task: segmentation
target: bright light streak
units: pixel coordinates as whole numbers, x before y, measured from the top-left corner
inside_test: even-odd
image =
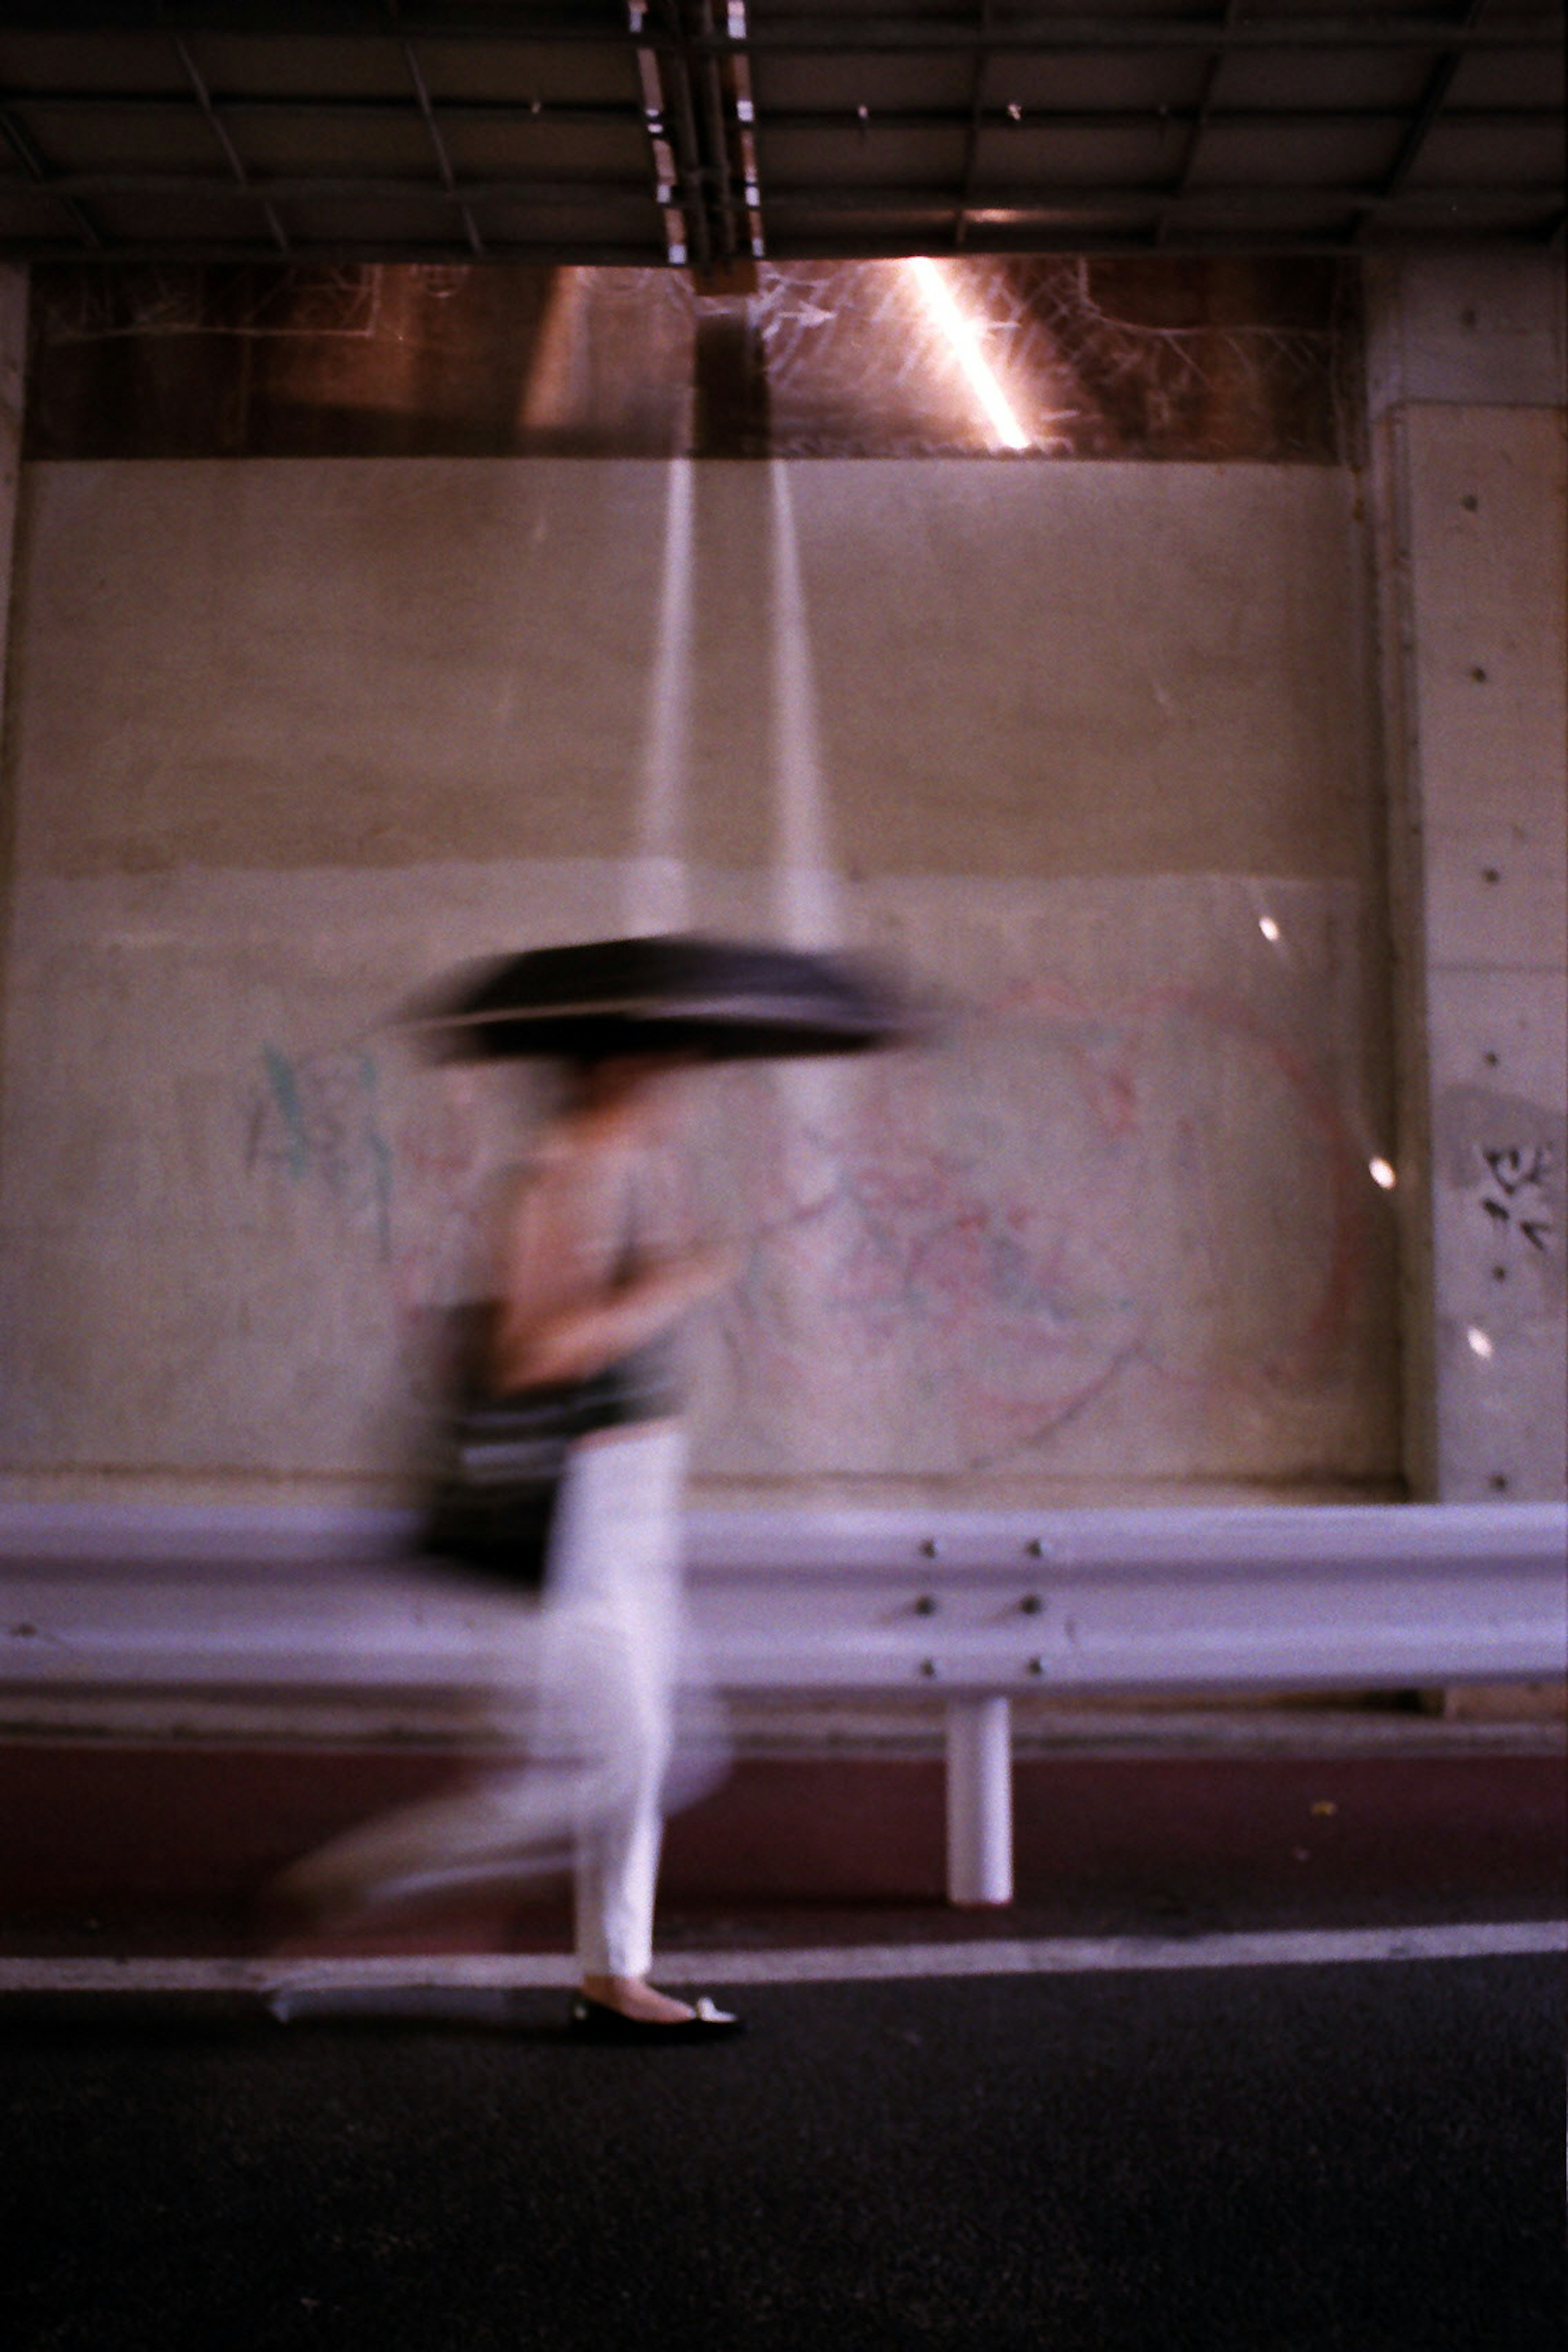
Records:
[[[968,379],[1004,446],[1021,451],[1032,446],[1030,437],[1015,416],[981,348],[977,330],[961,312],[940,270],[931,259],[918,257],[907,264],[931,314],[945,332]]]
[[[1381,1188],[1386,1191],[1394,1189],[1397,1181],[1396,1172],[1391,1162],[1381,1157],[1374,1157],[1368,1163],[1370,1173],[1374,1182]]]
[[[1264,938],[1271,943],[1278,942],[1281,936],[1279,924],[1272,916],[1265,915],[1258,919],[1258,927]]]
[[[1470,1348],[1477,1357],[1483,1360],[1490,1360],[1494,1354],[1494,1343],[1489,1335],[1479,1327],[1471,1326],[1467,1330],[1467,1339]]]

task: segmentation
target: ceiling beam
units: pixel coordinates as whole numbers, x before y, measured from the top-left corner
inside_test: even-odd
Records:
[[[101,248],[104,240],[96,224],[73,198],[58,191],[50,173],[24,126],[16,121],[8,108],[0,103],[0,137],[20,162],[28,183],[65,212],[89,252]]]
[[[1553,6],[1509,9],[1466,26],[1439,6],[1405,16],[1378,9],[1240,18],[1226,30],[1219,9],[1181,16],[1016,13],[977,32],[973,15],[858,14],[848,6],[750,21],[745,34],[681,34],[647,28],[636,36],[658,47],[689,39],[697,48],[873,53],[956,50],[1023,51],[1310,47],[1399,49],[1493,48],[1552,45],[1563,37],[1563,11]],[[373,0],[143,0],[140,7],[106,0],[7,0],[5,30],[105,36],[226,34],[287,39],[344,36],[427,43],[473,42],[623,47],[630,37],[626,10],[616,0],[579,0],[575,6],[531,6],[506,0],[489,9],[477,0],[461,13]]]
[[[1117,256],[1167,258],[1222,254],[1254,259],[1332,257],[1355,258],[1376,253],[1405,255],[1453,251],[1453,236],[1440,223],[1412,229],[1403,226],[1357,237],[1348,223],[1314,223],[1308,228],[1262,230],[1247,218],[1230,223],[1182,222],[1157,244],[1157,218],[1152,211],[1135,220],[1093,225],[1079,221],[1031,228],[1016,235],[990,226],[973,227],[964,254],[1019,259],[1054,256]],[[924,256],[942,261],[954,258],[950,244],[933,238],[889,234],[874,240],[860,234],[844,237],[830,231],[787,234],[771,230],[771,256],[778,264],[906,259]],[[1465,251],[1482,254],[1542,252],[1563,242],[1557,211],[1521,227],[1466,229]]]
[[[1185,193],[1192,182],[1196,163],[1212,115],[1215,94],[1226,60],[1226,50],[1221,47],[1211,53],[1207,59],[1198,100],[1190,127],[1187,144],[1173,191],[1178,197]],[[1240,0],[1225,0],[1224,29],[1227,35],[1237,20]],[[1163,242],[1166,230],[1168,215],[1161,222],[1160,237]]]
[[[1396,206],[1451,215],[1457,205],[1512,205],[1561,203],[1561,184],[1555,178],[1525,184],[1433,184],[1385,195],[1380,188],[1313,183],[1209,183],[1179,195],[1163,181],[1091,186],[989,186],[977,193],[971,220],[984,226],[988,215],[1008,214],[1026,216],[1088,215],[1137,205],[1178,204],[1196,213],[1229,208],[1239,213],[1281,205],[1310,205],[1321,211],[1363,209],[1377,212]],[[961,191],[952,186],[859,188],[850,193],[773,183],[769,196],[771,212],[836,214],[849,218],[902,214],[911,218],[950,216]]]
[[[1039,227],[1015,237],[989,226],[973,230],[966,250],[977,255],[1023,257],[1050,255],[1196,256],[1223,253],[1244,257],[1344,257],[1354,252],[1444,250],[1450,242],[1442,226],[1353,239],[1350,228],[1265,232],[1254,226],[1181,227],[1157,248],[1152,216],[1134,226]],[[296,239],[291,266],[332,268],[419,264],[556,268],[565,265],[668,269],[662,246],[606,242],[574,247],[569,254],[552,244],[490,234],[485,263],[477,264],[461,236],[426,240]],[[129,266],[284,265],[260,232],[251,238],[173,241],[126,238],[89,257],[79,242],[41,241],[24,249],[30,262]],[[946,242],[891,235],[874,240],[829,235],[781,236],[773,235],[771,257],[780,262],[953,257]],[[1552,249],[1563,242],[1564,215],[1560,205],[1529,230],[1467,231],[1467,249],[1499,253]]]
[[[966,130],[963,172],[963,191],[952,224],[952,241],[955,248],[962,248],[965,242],[967,215],[975,182],[982,135],[987,125],[985,89],[990,62],[989,53],[983,47],[975,52]],[[991,0],[979,0],[977,32],[983,37],[990,27]]]
[[[443,95],[437,102],[443,121],[488,124],[546,122],[552,126],[634,127],[643,119],[636,101],[592,103],[525,99],[497,100]],[[212,101],[226,114],[310,114],[405,121],[416,110],[416,100],[392,96],[319,91],[290,93],[208,88]],[[187,110],[192,100],[188,88],[127,90],[12,84],[0,87],[0,105],[116,115]],[[1033,104],[1017,109],[999,100],[980,109],[984,127],[1089,124],[1113,129],[1154,121],[1192,124],[1203,110],[1197,103],[1088,108]],[[1245,125],[1407,122],[1413,109],[1382,102],[1366,105],[1209,106],[1207,121]],[[973,117],[971,102],[957,106],[879,106],[868,116],[868,130],[963,129]],[[1488,127],[1562,121],[1563,104],[1545,99],[1521,106],[1475,105],[1447,110],[1447,119]],[[857,108],[842,105],[833,108],[769,106],[766,121],[770,130],[860,128]]]
[[[551,206],[633,202],[653,207],[656,196],[643,180],[592,180],[543,182],[504,176],[455,183],[450,188],[433,177],[290,173],[249,180],[244,188],[217,174],[160,171],[134,172],[106,170],[60,173],[40,186],[39,193],[73,199],[144,195],[179,199],[263,197],[277,203],[419,200],[462,207],[467,205],[525,201]],[[6,193],[6,184],[0,180],[0,196]]]
[[[405,38],[400,45],[405,63],[443,185],[448,195],[456,191],[456,177],[433,101],[413,42]],[[484,244],[471,209],[464,204],[459,216],[472,253],[478,257],[483,257]]]
[[[1001,102],[981,108],[982,129],[1055,128],[1122,131],[1155,126],[1191,127],[1199,123],[1248,130],[1357,128],[1409,125],[1413,110],[1386,104],[1279,107],[1176,104],[1072,109],[1034,104],[1016,110]],[[446,123],[637,129],[643,114],[637,104],[572,104],[528,100],[476,100],[442,96],[438,118]],[[855,109],[769,108],[766,131],[859,131],[868,136],[914,130],[966,131],[974,120],[972,106],[879,108],[862,123]],[[405,123],[416,112],[416,101],[384,96],[264,93],[211,89],[212,103],[227,118],[247,114],[300,114]],[[0,88],[0,107],[25,113],[33,109],[134,115],[189,107],[188,89],[135,92],[12,87]],[[1536,105],[1446,107],[1445,121],[1483,131],[1543,128],[1563,122],[1563,105],[1545,100]]]
[[[1563,38],[1563,11],[1550,7],[1489,16],[1468,26],[1436,9],[1409,16],[1377,12],[1226,18],[1222,10],[1183,17],[1019,16],[990,23],[983,32],[960,18],[854,15],[850,12],[764,19],[752,29],[752,46],[762,50],[878,53],[984,49],[991,53],[1206,49],[1475,49],[1554,46]]]
[[[489,236],[484,263],[477,263],[464,237],[456,236],[419,241],[352,238],[296,239],[289,266],[331,268],[458,263],[483,269],[499,263],[554,268],[565,266],[668,268],[662,246],[605,241],[574,246],[567,255],[554,243]],[[250,238],[157,240],[132,237],[103,244],[94,256],[87,256],[79,244],[41,241],[18,249],[30,263],[97,264],[117,269],[129,266],[283,265],[274,247],[259,233]]]
[[[205,83],[184,41],[177,34],[173,37],[174,50],[186,74],[190,89],[220,149],[240,190],[249,195],[252,192],[247,169],[213,101]],[[271,202],[265,196],[257,197],[270,236],[280,253],[286,257],[289,250],[289,239]]]
[[[655,194],[641,179],[539,182],[505,175],[444,185],[436,178],[293,174],[250,180],[244,188],[219,175],[184,173],[101,171],[62,173],[44,184],[11,183],[14,193],[36,193],[64,203],[138,195],[186,201],[263,199],[278,203],[417,202],[449,206],[530,204],[551,209],[611,204],[655,207]],[[1292,203],[1381,210],[1392,206],[1452,210],[1456,204],[1524,204],[1562,198],[1560,183],[1554,178],[1532,183],[1429,184],[1386,193],[1380,187],[1311,182],[1215,182],[1180,192],[1164,179],[1109,184],[991,184],[974,191],[971,216],[982,222],[987,214],[1095,213],[1131,203],[1180,203],[1198,210],[1224,203],[1241,207]],[[935,182],[926,185],[843,188],[773,183],[763,199],[769,212],[826,212],[847,216],[951,216],[963,198],[963,185]]]
[[[1435,64],[1383,187],[1385,197],[1396,194],[1407,180],[1430,133],[1445,106],[1452,83],[1463,60],[1463,51],[1451,47]],[[1473,23],[1479,15],[1483,0],[1470,0],[1466,24]]]

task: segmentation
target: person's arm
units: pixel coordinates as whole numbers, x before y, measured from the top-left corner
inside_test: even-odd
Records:
[[[532,1322],[521,1324],[503,1309],[495,1341],[495,1370],[501,1385],[509,1390],[581,1380],[650,1342],[674,1325],[692,1307],[723,1287],[733,1276],[732,1254],[716,1247],[692,1249],[681,1255],[637,1269],[591,1303],[564,1307]]]
[[[515,1194],[502,1225],[499,1271],[500,1309],[492,1342],[491,1376],[501,1390],[552,1385],[586,1377],[659,1336],[698,1303],[724,1286],[735,1269],[729,1251],[692,1247],[637,1265],[618,1278],[608,1268],[618,1219],[605,1208],[621,1194],[620,1171],[591,1152],[547,1157],[531,1181]]]

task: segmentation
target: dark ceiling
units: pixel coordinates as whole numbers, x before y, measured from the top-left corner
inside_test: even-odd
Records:
[[[669,0],[546,7],[469,0],[205,0],[205,5],[5,5],[0,0],[0,252],[48,260],[501,260],[569,264],[688,263],[719,285],[742,282],[752,257],[776,260],[955,253],[1328,253],[1441,244],[1542,246],[1562,238],[1563,216],[1563,8],[1499,0],[1124,0],[1089,11],[982,0]]]

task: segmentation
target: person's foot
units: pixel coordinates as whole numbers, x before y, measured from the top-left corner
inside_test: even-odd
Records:
[[[687,2022],[696,2014],[691,2005],[658,1991],[642,1978],[584,1974],[580,1990],[585,1998],[601,2009],[612,2010],[623,2016],[640,2022],[668,2025]]]
[[[610,2042],[696,2041],[722,2038],[742,2032],[742,2019],[719,2008],[707,1995],[691,2005],[659,1992],[641,1979],[586,1976],[571,2006],[570,2023],[572,2032],[589,2039]]]

